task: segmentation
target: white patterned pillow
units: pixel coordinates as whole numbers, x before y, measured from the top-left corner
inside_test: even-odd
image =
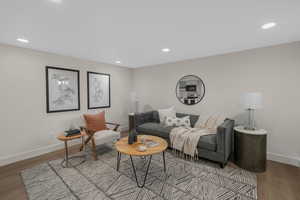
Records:
[[[158,109],[159,117],[161,125],[162,124],[164,124],[167,117],[176,117],[176,113],[175,108],[173,105],[172,107],[165,109]]]
[[[167,117],[165,121],[165,125],[168,126],[178,126],[191,127],[190,120],[190,116],[186,116],[186,117],[179,118],[173,117]]]

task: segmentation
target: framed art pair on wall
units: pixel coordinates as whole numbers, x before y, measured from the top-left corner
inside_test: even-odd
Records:
[[[46,66],[46,91],[47,113],[58,112],[75,111],[80,110],[80,71],[78,70]],[[87,99],[88,109],[105,108],[110,107],[110,101],[111,103],[110,95],[110,75],[108,74],[93,72],[87,72]]]

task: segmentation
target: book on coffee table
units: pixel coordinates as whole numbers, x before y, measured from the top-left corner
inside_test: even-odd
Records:
[[[151,140],[147,140],[145,143],[145,145],[149,148],[155,147],[159,145],[159,143],[155,141]]]

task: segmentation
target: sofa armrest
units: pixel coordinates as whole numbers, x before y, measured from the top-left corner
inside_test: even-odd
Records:
[[[224,155],[224,159],[223,160],[225,164],[231,154],[232,150],[233,132],[234,124],[234,120],[228,119],[226,119],[217,129],[217,152],[222,154]]]
[[[152,122],[157,122],[157,120],[155,116],[154,115],[156,114],[155,111],[149,111],[151,112],[139,113],[135,114],[134,117],[134,127],[136,128],[142,124]]]

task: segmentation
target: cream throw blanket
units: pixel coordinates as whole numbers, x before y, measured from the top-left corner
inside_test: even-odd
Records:
[[[170,135],[170,139],[171,147],[178,153],[182,156],[191,158],[192,159],[196,159],[198,156],[197,145],[199,140],[201,136],[212,134],[208,129],[198,128],[177,127],[172,129]]]

